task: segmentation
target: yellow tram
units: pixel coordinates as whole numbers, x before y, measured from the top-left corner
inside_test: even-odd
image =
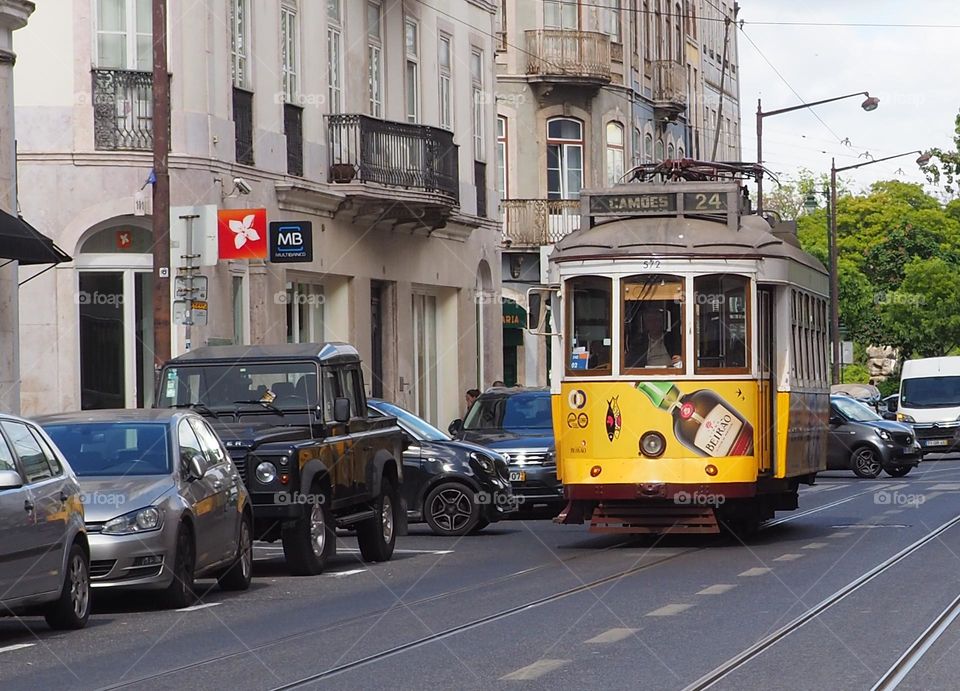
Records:
[[[799,483],[812,483],[825,464],[829,402],[828,273],[818,260],[800,249],[794,224],[752,212],[743,179],[763,173],[753,164],[718,164],[684,160],[641,166],[633,171],[635,182],[581,194],[581,227],[557,244],[549,259],[550,288],[530,291],[532,327],[554,339],[552,351],[552,396],[558,472],[568,504],[557,520],[564,523],[590,523],[592,530],[612,532],[717,532],[725,525],[747,531],[778,511],[796,509]]]

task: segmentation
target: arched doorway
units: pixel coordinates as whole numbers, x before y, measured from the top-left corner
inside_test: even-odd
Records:
[[[488,346],[485,334],[490,310],[489,305],[495,298],[493,287],[492,273],[487,260],[481,260],[478,266],[475,287],[477,350],[476,373],[477,386],[482,390],[489,384],[488,378],[487,356],[486,351]]]
[[[145,227],[113,223],[94,231],[81,242],[76,257],[78,276],[77,296],[80,355],[80,399],[82,409],[124,408],[149,406],[153,397],[153,313],[152,234]]]

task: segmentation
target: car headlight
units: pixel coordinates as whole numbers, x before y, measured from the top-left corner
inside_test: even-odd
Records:
[[[476,453],[472,453],[471,456],[480,466],[484,472],[490,475],[496,475],[496,470],[494,462],[487,457]]]
[[[101,534],[108,534],[119,535],[140,533],[159,529],[162,525],[162,512],[157,508],[151,506],[119,516],[108,521],[102,527]]]
[[[900,422],[915,423],[915,419],[911,416],[898,412],[897,415],[897,421]]]
[[[267,462],[262,462],[256,467],[255,474],[257,481],[263,484],[270,484],[276,479],[277,473],[276,467],[273,463]]]
[[[885,430],[881,429],[877,429],[876,431],[878,435],[881,439],[888,440],[892,439],[891,438],[890,434]]]

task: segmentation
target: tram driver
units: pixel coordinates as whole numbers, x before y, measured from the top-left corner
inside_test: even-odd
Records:
[[[640,314],[630,321],[626,346],[626,368],[655,368],[682,367],[681,354],[681,337],[678,318],[673,318],[670,330],[665,330],[665,320],[667,316],[665,311],[652,305],[644,305]]]

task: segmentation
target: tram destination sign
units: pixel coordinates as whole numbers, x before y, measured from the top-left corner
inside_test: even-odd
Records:
[[[635,193],[594,195],[589,197],[589,209],[591,214],[600,215],[669,215],[679,212],[693,214],[726,214],[728,207],[728,195],[726,191],[716,192],[685,192],[679,195],[683,205],[682,209],[677,209],[678,193]]]

